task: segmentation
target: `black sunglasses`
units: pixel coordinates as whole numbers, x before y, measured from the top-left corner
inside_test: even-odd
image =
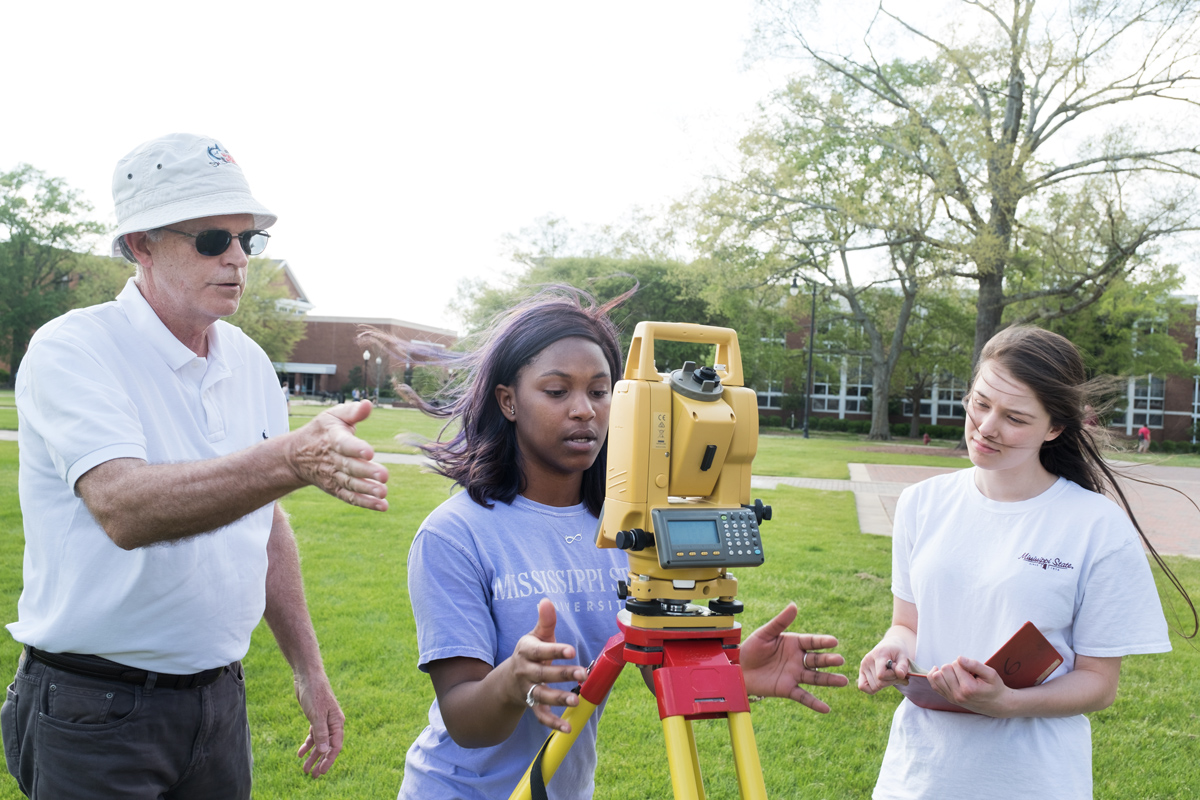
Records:
[[[164,230],[186,236],[195,239],[195,246],[198,253],[207,257],[218,256],[226,252],[234,238],[238,239],[245,254],[252,256],[261,254],[266,248],[269,234],[261,230],[248,230],[236,235],[221,229],[206,230],[195,234],[165,227]]]

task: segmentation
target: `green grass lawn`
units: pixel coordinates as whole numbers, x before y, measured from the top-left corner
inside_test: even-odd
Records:
[[[18,422],[15,404],[15,392],[10,389],[0,390],[0,430],[16,430],[18,426]]]
[[[405,750],[424,726],[433,690],[427,677],[417,671],[415,632],[406,587],[406,553],[418,523],[448,495],[448,482],[409,466],[391,465],[391,511],[384,515],[350,508],[310,488],[284,500],[299,538],[309,602],[331,679],[348,718],[345,750],[330,774],[316,782],[304,778],[294,754],[307,728],[292,695],[290,673],[264,624],[256,631],[246,663],[255,763],[255,797],[261,800],[307,798],[393,798],[400,784]],[[858,533],[852,494],[783,488],[760,495],[774,507],[774,520],[763,527],[765,566],[739,572],[744,627],[757,627],[791,599],[801,607],[796,629],[837,635],[848,664],[841,670],[853,680],[859,659],[877,640],[890,621],[890,539]],[[1092,716],[1097,799],[1193,798],[1200,755],[1200,650],[1175,635],[1173,654],[1127,658],[1117,703]],[[774,699],[753,706],[755,734],[771,798],[869,798],[887,738],[890,717],[901,695],[890,691],[871,698],[851,688],[815,690],[834,710],[826,716]],[[670,798],[671,790],[655,702],[631,668],[617,681],[600,728],[597,799]],[[888,457],[887,463],[955,463],[952,457],[906,457],[896,453],[867,453],[860,437],[797,438],[765,436],[755,473],[844,477],[845,463]],[[23,540],[16,488],[16,443],[0,441],[0,617],[14,620],[20,587]],[[709,798],[735,798],[737,791],[724,722],[696,724],[698,746]],[[362,430],[381,450],[395,428],[430,435],[438,425],[413,411],[381,409]],[[1200,561],[1172,557],[1170,565],[1194,594],[1200,595]],[[0,636],[0,672],[14,670],[19,647]],[[0,800],[19,797],[14,782],[0,778]],[[305,421],[294,406],[293,425]],[[1180,603],[1163,589],[1164,602]]]
[[[954,451],[950,445],[940,448],[942,452],[929,455],[907,455],[883,442],[869,442],[865,436],[849,434],[815,434],[808,439],[792,435],[766,434],[760,436],[758,451],[753,464],[753,471],[755,475],[790,476],[830,479],[849,479],[848,463],[899,464],[960,468],[970,466],[964,451]],[[899,440],[897,444],[914,444],[907,440]]]

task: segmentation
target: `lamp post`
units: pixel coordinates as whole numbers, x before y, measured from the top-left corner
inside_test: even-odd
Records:
[[[817,287],[816,283],[805,279],[806,283],[811,287],[810,332],[808,343],[808,365],[803,422],[803,438],[809,438],[809,418],[813,381],[813,367],[815,332],[815,304]],[[797,278],[794,275],[789,292],[793,297],[797,296],[800,290]]]
[[[369,350],[364,350],[363,355],[364,362],[363,373],[363,399],[367,398],[369,374],[369,368],[370,354]]]
[[[376,391],[376,402],[378,402],[381,386],[382,357],[377,355],[375,360],[377,368],[376,373],[377,382]]]

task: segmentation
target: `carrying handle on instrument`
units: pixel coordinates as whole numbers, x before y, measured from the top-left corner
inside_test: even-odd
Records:
[[[631,344],[629,359],[626,365],[624,376],[625,380],[661,381],[662,377],[656,370],[654,355],[654,341],[659,340],[716,345],[716,359],[713,365],[724,386],[743,386],[743,375],[737,333],[731,328],[708,326],[691,323],[677,323],[644,321],[637,324]]]

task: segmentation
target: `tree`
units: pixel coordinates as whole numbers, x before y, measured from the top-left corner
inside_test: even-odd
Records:
[[[76,255],[69,296],[70,308],[80,308],[111,301],[121,292],[127,281],[134,273],[134,266],[123,258],[83,253]]]
[[[680,261],[673,225],[664,225],[660,219],[635,206],[625,219],[617,223],[576,229],[566,220],[551,214],[538,218],[533,225],[524,227],[516,235],[510,234],[504,237],[505,250],[512,261],[531,267],[547,259],[573,257],[630,259],[650,259],[664,261]]]
[[[364,390],[365,386],[364,381],[364,372],[362,367],[357,365],[348,370],[347,379],[342,388],[343,393],[350,397],[356,389],[360,391]]]
[[[1115,283],[1101,299],[1080,313],[1051,322],[1046,327],[1071,339],[1083,352],[1088,372],[1093,375],[1180,375],[1195,374],[1195,365],[1184,361],[1181,341],[1171,334],[1171,328],[1185,325],[1190,332],[1192,319],[1180,298],[1171,294],[1183,285],[1178,267],[1168,266],[1151,271],[1142,271],[1139,281],[1122,280]]]
[[[1200,0],[1114,0],[1048,5],[1048,12],[1035,14],[1038,0],[960,0],[937,18],[949,20],[941,31],[925,29],[879,5],[859,51],[829,52],[809,37],[810,7],[781,0],[759,0],[765,12],[761,32],[784,51],[801,56],[810,69],[804,79],[810,91],[826,97],[825,108],[807,121],[884,151],[929,183],[937,198],[939,218],[920,238],[929,246],[944,252],[978,291],[973,361],[989,338],[1006,323],[1064,318],[1090,306],[1115,282],[1140,266],[1136,256],[1153,242],[1196,228],[1200,149],[1195,144],[1200,32]],[[1015,292],[1005,284],[1020,250],[1039,250],[1040,283]],[[1015,303],[1026,306],[1022,315],[1006,314]],[[1165,122],[1138,127],[1134,120],[1153,120]]]
[[[704,274],[679,263],[659,261],[650,258],[566,257],[553,258],[539,256],[497,288],[478,284],[458,303],[468,331],[481,331],[496,316],[547,285],[562,284],[585,290],[604,303],[638,285],[638,291],[609,315],[621,331],[621,346],[627,354],[635,325],[641,321],[670,321],[724,326],[725,319],[712,311],[703,296]],[[709,348],[679,343],[665,343],[654,348],[659,370],[679,367],[685,359],[704,360],[711,356]]]
[[[236,312],[225,320],[240,328],[263,349],[272,361],[281,362],[288,360],[296,344],[305,337],[306,327],[303,316],[281,306],[280,301],[289,298],[285,285],[279,280],[281,262],[262,258],[250,258],[249,262],[245,289]]]
[[[84,216],[92,207],[61,179],[49,177],[29,164],[22,164],[12,171],[0,174],[0,357],[6,357],[15,376],[35,329],[70,308],[69,290],[79,250],[86,250],[89,237],[103,233],[103,225]]]
[[[831,106],[829,98],[813,91],[810,82],[797,80],[775,96],[775,103],[742,142],[741,174],[735,179],[721,181],[702,204],[710,220],[701,226],[701,245],[714,259],[731,265],[730,275],[745,288],[784,284],[797,277],[842,299],[846,319],[858,334],[858,349],[845,354],[869,356],[874,387],[888,387],[902,350],[905,331],[922,286],[944,269],[944,262],[924,240],[935,211],[935,198],[925,177],[906,172],[904,162],[878,143],[846,136],[835,126],[811,123]],[[871,404],[871,439],[891,439],[886,395]],[[900,147],[912,136],[903,124],[879,133]]]
[[[918,437],[921,402],[935,383],[954,378],[964,381],[970,377],[973,324],[970,311],[971,299],[952,287],[940,287],[924,294],[909,326],[901,355],[893,375],[892,394],[908,399],[912,407],[909,436]]]

